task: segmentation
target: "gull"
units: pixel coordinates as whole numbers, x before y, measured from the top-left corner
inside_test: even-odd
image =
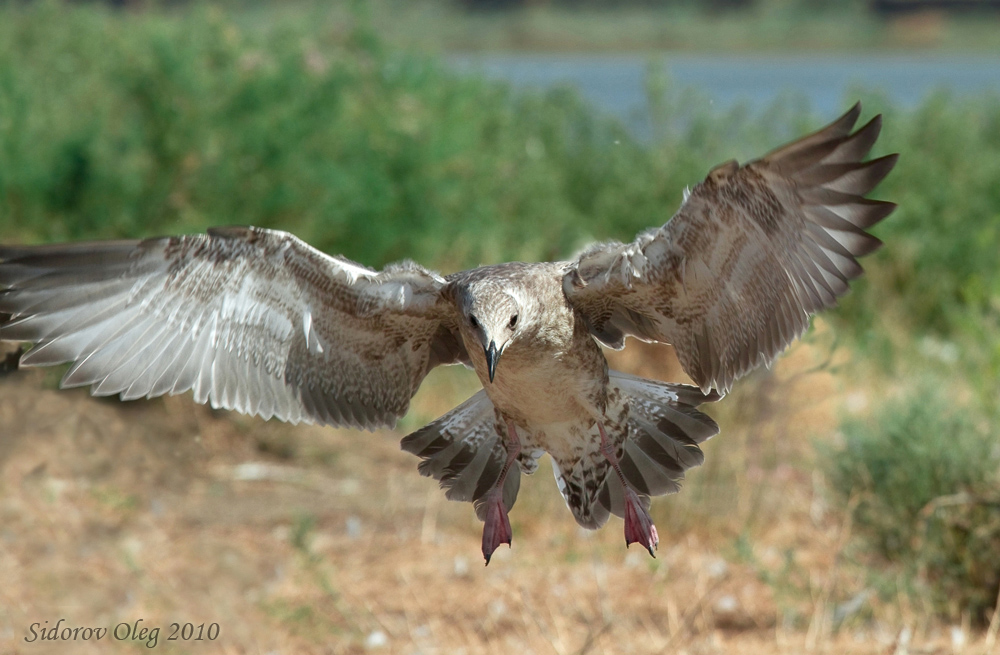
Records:
[[[890,214],[896,205],[864,197],[894,168],[896,154],[865,161],[881,130],[880,115],[853,132],[860,104],[826,127],[742,166],[732,160],[711,170],[664,226],[643,232],[632,243],[598,242],[570,261],[490,265],[442,276],[408,260],[376,271],[342,257],[324,254],[288,233],[252,227],[218,227],[204,234],[140,240],[0,247],[0,338],[34,344],[19,360],[24,367],[72,363],[62,380],[62,387],[90,386],[93,395],[119,395],[123,401],[191,391],[196,402],[270,419],[369,429],[395,425],[431,368],[458,363],[473,368],[484,387],[461,405],[402,440],[402,449],[421,457],[419,472],[439,480],[449,499],[472,502],[483,523],[482,550],[487,565],[496,548],[513,540],[508,514],[517,497],[521,473],[534,473],[543,454],[550,454],[557,485],[578,524],[596,530],[614,514],[624,519],[626,547],[637,542],[653,556],[660,537],[649,514],[650,497],[678,491],[684,471],[704,461],[699,444],[719,432],[716,422],[696,408],[727,393],[738,378],[773,359],[807,328],[811,314],[832,306],[862,270],[856,260],[882,244],[866,230]],[[627,337],[672,344],[694,386],[647,380],[611,370],[600,346],[623,349]]]

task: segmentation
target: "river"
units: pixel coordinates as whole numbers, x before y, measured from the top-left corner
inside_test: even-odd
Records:
[[[932,92],[944,90],[957,95],[989,94],[1000,95],[1000,56],[978,55],[885,54],[844,55],[840,54],[772,55],[580,55],[506,54],[498,55],[452,55],[447,61],[460,72],[477,72],[491,78],[506,80],[518,88],[544,88],[567,84],[577,88],[583,97],[601,110],[617,116],[641,134],[647,131],[648,118],[645,83],[649,66],[657,62],[673,83],[697,91],[690,98],[706,105],[706,109],[726,109],[740,102],[759,112],[780,97],[796,97],[808,103],[810,108],[822,116],[834,116],[857,98],[857,90],[875,90],[902,107],[914,107]]]

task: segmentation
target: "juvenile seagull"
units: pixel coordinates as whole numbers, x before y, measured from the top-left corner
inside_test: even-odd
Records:
[[[659,540],[648,510],[650,497],[676,491],[685,470],[704,461],[698,444],[719,431],[715,422],[695,408],[728,392],[736,379],[772,359],[807,328],[809,315],[834,304],[862,271],[856,260],[881,244],[865,230],[890,214],[896,205],[864,198],[894,167],[896,154],[864,162],[880,131],[880,116],[852,133],[860,112],[859,104],[827,127],[743,166],[732,160],[717,167],[688,193],[672,220],[627,244],[608,242],[593,246],[571,262],[499,264],[441,276],[408,261],[378,271],[317,251],[288,233],[249,227],[224,227],[194,236],[42,246],[0,246],[0,311],[9,315],[0,327],[0,339],[35,343],[20,361],[25,367],[75,362],[62,379],[63,387],[90,385],[93,395],[119,394],[123,400],[193,391],[195,401],[266,418],[373,429],[394,424],[431,368],[459,362],[474,368],[484,388],[454,410],[402,440],[402,448],[421,457],[420,473],[439,479],[449,499],[471,501],[484,525],[482,547],[487,563],[498,545],[512,542],[508,513],[518,493],[520,473],[533,473],[543,452],[551,454],[557,485],[580,526],[599,529],[612,513],[624,518],[626,546],[636,541],[653,554]],[[683,368],[698,386],[662,383],[610,371],[599,344],[621,349],[627,336],[673,344]]]

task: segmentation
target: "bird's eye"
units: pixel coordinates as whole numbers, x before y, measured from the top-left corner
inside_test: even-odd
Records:
[[[475,316],[470,316],[469,319],[470,324],[473,328],[477,328],[479,327],[479,323]]]
[[[509,322],[509,327],[513,329],[516,325],[518,320],[518,315],[516,314],[511,317],[511,318]]]

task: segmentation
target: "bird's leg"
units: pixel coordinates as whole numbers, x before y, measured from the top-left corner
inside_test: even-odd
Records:
[[[600,451],[609,462],[622,484],[625,497],[625,524],[624,529],[627,548],[632,543],[639,543],[647,549],[651,556],[655,557],[655,550],[658,544],[658,536],[656,528],[648,512],[643,506],[637,494],[627,482],[621,468],[613,446],[608,438],[600,418],[597,423],[601,438]]]
[[[488,566],[494,551],[503,543],[511,545],[512,539],[512,533],[507,510],[503,503],[503,489],[507,475],[521,450],[521,445],[513,423],[507,419],[508,438],[504,443],[507,454],[507,459],[493,488],[487,494],[484,500],[486,511],[482,540],[482,551]]]

